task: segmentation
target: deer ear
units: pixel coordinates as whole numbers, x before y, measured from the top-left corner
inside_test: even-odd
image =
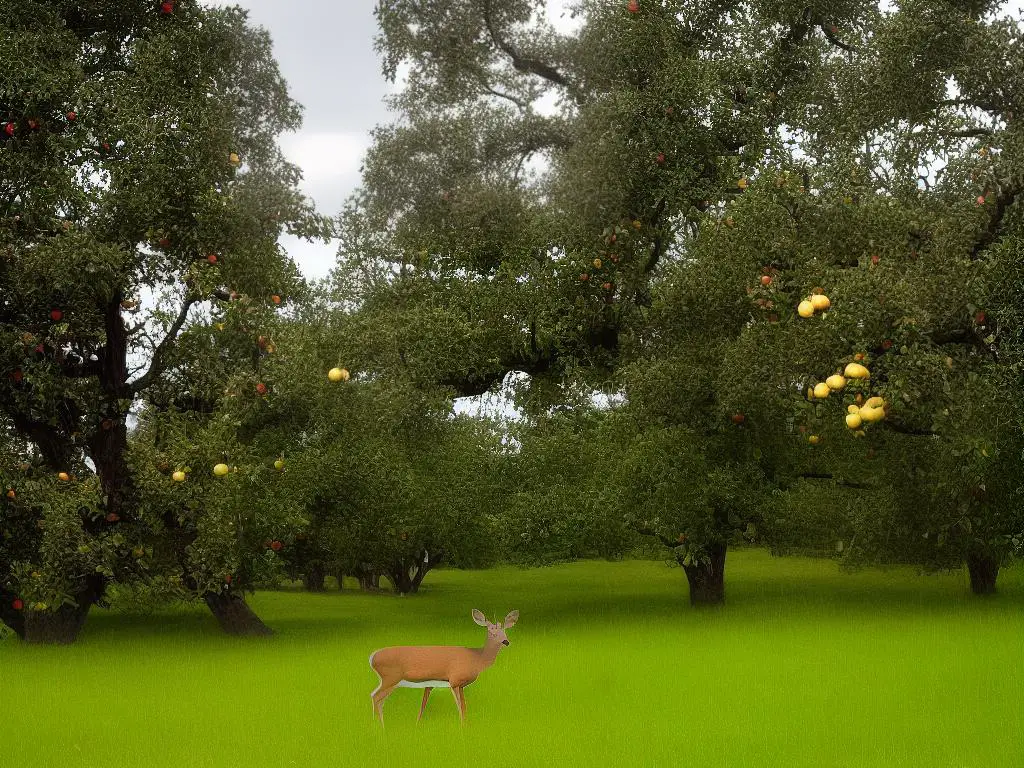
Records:
[[[476,609],[472,609],[472,615],[473,619],[476,624],[482,626],[487,626],[487,621],[485,615],[480,611]]]
[[[513,626],[517,622],[519,615],[519,610],[514,610],[507,615],[502,623],[504,628],[508,628]]]

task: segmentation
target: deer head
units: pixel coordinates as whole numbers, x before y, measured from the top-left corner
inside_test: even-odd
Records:
[[[519,614],[518,610],[511,611],[505,618],[503,622],[493,623],[488,622],[485,616],[481,611],[474,609],[472,615],[474,622],[478,625],[487,628],[488,634],[488,643],[507,646],[510,644],[505,632],[506,629],[512,627],[518,619]]]

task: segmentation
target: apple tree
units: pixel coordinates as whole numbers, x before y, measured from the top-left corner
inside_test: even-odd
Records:
[[[193,0],[153,1],[1,0],[0,5],[0,56],[9,63],[0,92],[0,423],[16,450],[2,480],[15,495],[4,503],[2,525],[13,548],[0,549],[0,617],[25,639],[73,641],[90,605],[101,601],[108,581],[138,571],[133,552],[157,534],[140,517],[139,467],[129,461],[129,427],[135,405],[164,382],[182,333],[237,291],[268,309],[298,283],[297,271],[276,243],[281,232],[321,235],[326,226],[296,190],[300,172],[281,157],[276,135],[299,125],[300,108],[289,98],[265,32],[251,27],[240,9],[204,7]]]
[[[1024,525],[1021,506],[1024,423],[1021,401],[1020,313],[1022,149],[1018,84],[1024,76],[1020,23],[996,16],[996,5],[958,8],[917,3],[845,25],[844,49],[833,56],[827,75],[808,81],[808,90],[830,96],[820,109],[790,117],[800,154],[764,165],[741,199],[708,219],[697,262],[730,263],[746,272],[745,291],[735,290],[731,301],[744,303],[749,319],[739,340],[724,353],[731,376],[719,388],[729,407],[748,412],[750,428],[764,440],[788,439],[779,468],[790,480],[833,484],[863,497],[841,521],[844,557],[855,562],[911,562],[934,568],[967,566],[974,593],[993,592],[999,568],[1020,547]],[[867,499],[888,496],[876,511]]]

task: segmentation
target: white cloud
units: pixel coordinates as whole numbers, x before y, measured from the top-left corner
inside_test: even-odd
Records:
[[[325,243],[318,241],[311,242],[289,235],[283,235],[279,241],[307,279],[313,280],[325,277],[335,264],[339,240],[335,240]]]
[[[303,169],[305,185],[320,185],[324,182],[357,175],[360,163],[369,144],[369,135],[361,133],[341,132],[328,133],[318,132],[300,132],[302,133],[284,135],[281,139],[282,150],[288,159]]]
[[[582,17],[578,15],[575,19],[571,15],[572,7],[577,4],[578,0],[550,0],[547,4],[547,16],[549,21],[560,34],[568,35],[577,31],[581,25],[582,21]]]

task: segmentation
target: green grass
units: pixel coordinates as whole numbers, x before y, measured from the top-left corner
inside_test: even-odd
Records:
[[[1004,570],[996,598],[972,598],[961,573],[921,577],[908,570],[843,574],[830,562],[775,558],[758,551],[729,554],[726,609],[697,611],[688,607],[682,571],[652,562],[581,563],[545,569],[430,573],[423,594],[409,598],[330,592],[320,596],[288,591],[257,594],[251,602],[278,634],[270,640],[246,641],[221,636],[208,613],[197,608],[151,617],[134,617],[96,610],[77,646],[41,649],[0,641],[0,767],[207,766],[629,766],[1024,766],[1024,569]],[[370,651],[394,643],[481,644],[484,634],[469,618],[475,606],[494,619],[517,607],[522,614],[496,664],[467,689],[469,723],[461,728],[450,692],[436,690],[421,725],[414,724],[421,692],[399,688],[385,704],[386,732],[373,722],[369,694],[378,681],[366,663]]]

